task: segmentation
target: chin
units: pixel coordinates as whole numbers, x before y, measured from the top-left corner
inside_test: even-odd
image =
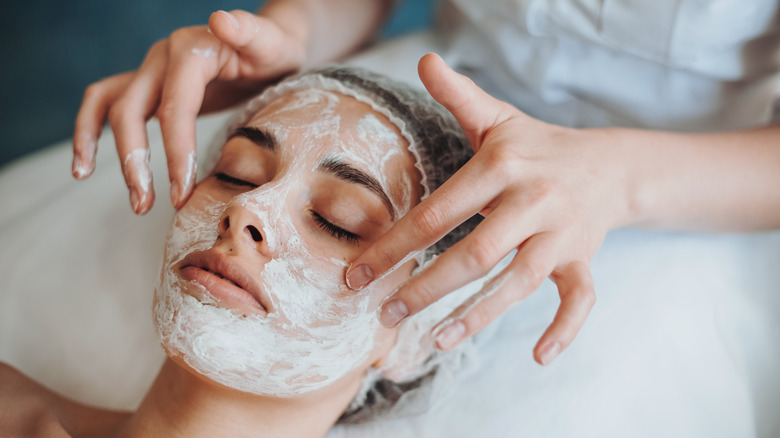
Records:
[[[267,317],[245,317],[227,309],[203,303],[183,290],[172,271],[167,271],[155,294],[154,318],[157,335],[164,349],[175,362],[198,375],[228,388],[257,395],[284,398],[298,397],[332,385],[358,370],[363,369],[375,344],[378,322],[373,313],[362,314],[347,323],[347,327],[362,327],[347,338],[338,334],[334,335],[332,326],[302,327],[290,324],[289,320],[271,314]]]

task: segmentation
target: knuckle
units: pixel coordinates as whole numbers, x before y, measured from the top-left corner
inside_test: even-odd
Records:
[[[410,313],[416,313],[420,310],[437,301],[439,297],[435,290],[430,285],[423,281],[419,281],[412,284],[410,284],[403,298],[403,301],[409,304]]]
[[[595,305],[596,301],[596,295],[594,289],[591,287],[584,287],[578,290],[578,298],[590,309]]]
[[[161,56],[166,56],[168,51],[168,47],[170,43],[169,39],[161,39],[152,44],[146,54],[144,59],[144,63],[146,63],[151,59],[157,58]]]
[[[373,250],[373,257],[380,267],[387,269],[395,265],[396,261],[394,255],[386,249],[382,247],[378,247]]]
[[[113,103],[109,109],[108,114],[108,119],[110,124],[115,127],[121,124],[129,110],[127,105],[124,100],[120,99]]]
[[[468,241],[466,249],[466,259],[471,270],[485,273],[491,269],[500,258],[499,245],[495,240],[482,236]]]
[[[151,46],[149,50],[149,54],[154,54],[158,52],[161,52],[166,50],[168,44],[168,40],[162,39],[157,41]]]
[[[166,124],[172,120],[176,118],[177,110],[177,106],[170,101],[170,100],[166,100],[161,102],[157,110],[156,115],[159,120],[161,124]]]
[[[103,95],[104,91],[103,82],[96,82],[91,84],[85,88],[83,95],[83,101],[89,101],[93,100],[98,99]]]
[[[173,31],[170,35],[168,40],[169,40],[171,44],[177,44],[184,41],[188,40],[190,36],[190,28],[184,27],[185,28],[180,28]]]
[[[525,281],[524,287],[537,287],[547,278],[550,273],[544,263],[537,259],[525,259],[520,266],[521,272]]]
[[[539,211],[539,209],[547,209],[551,207],[559,207],[556,204],[555,187],[553,182],[546,180],[537,180],[529,190],[524,194],[526,209],[530,211]]]
[[[166,51],[170,50],[171,53],[175,52],[179,52],[183,49],[204,41],[205,30],[205,26],[191,26],[177,29],[172,32],[169,37],[158,42],[160,45],[159,49]]]
[[[488,172],[492,175],[499,178],[505,178],[513,176],[514,170],[521,165],[522,158],[518,152],[514,150],[512,146],[507,144],[500,144],[485,151],[483,162]]]
[[[495,319],[495,315],[490,310],[487,306],[477,306],[471,310],[465,319],[464,323],[467,325],[467,334],[472,334],[480,330],[485,327]]]
[[[443,231],[446,224],[446,214],[442,209],[436,206],[425,206],[415,213],[412,217],[412,224],[419,237],[423,238],[425,240],[430,240],[435,237]]]

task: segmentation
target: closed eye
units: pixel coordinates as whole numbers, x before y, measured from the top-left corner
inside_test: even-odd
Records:
[[[320,228],[327,232],[332,236],[340,240],[344,240],[351,245],[357,246],[360,241],[360,237],[333,224],[316,212],[310,209],[310,213]]]
[[[215,178],[219,181],[227,183],[235,186],[242,187],[257,188],[258,186],[250,182],[236,178],[224,173],[220,172],[215,174]]]

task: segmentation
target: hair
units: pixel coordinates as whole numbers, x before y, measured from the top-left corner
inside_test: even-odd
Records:
[[[424,199],[447,180],[470,159],[473,153],[461,128],[452,115],[426,93],[408,85],[360,68],[337,66],[328,66],[292,76],[269,88],[248,102],[211,149],[210,163],[214,163],[228,133],[244,125],[261,109],[277,98],[293,92],[312,88],[337,92],[368,104],[398,127],[415,159],[415,166],[420,173]],[[339,421],[353,423],[415,414],[427,410],[449,385],[460,366],[463,357],[469,350],[470,342],[464,342],[457,348],[448,352],[442,352],[433,347],[429,334],[431,329],[457,305],[464,299],[462,294],[453,293],[400,323],[398,341],[391,351],[385,366],[381,370],[371,369],[364,378],[362,387]],[[479,223],[479,217],[475,216],[451,231],[417,257],[419,272],[438,255],[458,241]]]

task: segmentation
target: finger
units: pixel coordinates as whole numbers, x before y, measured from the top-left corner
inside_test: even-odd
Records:
[[[305,60],[304,48],[293,44],[296,40],[282,31],[277,24],[265,18],[246,11],[235,10],[230,12],[218,11],[211,15],[209,21],[209,28],[214,36],[237,52],[242,61],[252,69],[262,71],[267,76],[273,76],[299,69]],[[252,75],[248,71],[241,76]]]
[[[157,113],[160,124],[167,160],[169,178],[171,182],[171,202],[177,210],[186,202],[194,188],[196,173],[196,119],[202,105],[206,86],[216,75],[219,69],[219,63],[216,42],[214,46],[205,46],[197,51],[186,52],[179,49],[173,35],[171,41],[169,66],[163,86],[160,103]]]
[[[550,363],[564,350],[569,346],[584,324],[586,319],[595,303],[595,295],[592,278],[587,263],[581,262],[572,262],[560,271],[555,273],[553,277],[557,285],[561,299],[561,303],[552,323],[541,337],[534,350],[534,358],[540,365],[546,365]]]
[[[471,79],[454,71],[437,55],[433,53],[429,53],[421,58],[418,65],[418,75],[431,96],[438,102],[451,112],[463,129],[475,150],[479,150],[480,145],[486,131],[504,121],[512,115],[520,113],[514,107],[489,95],[476,85]]]
[[[452,291],[487,274],[495,265],[529,236],[537,217],[533,212],[524,212],[522,199],[512,199],[503,203],[480,223],[472,232],[439,256],[429,267],[406,283],[384,303],[379,315],[380,321],[385,327],[394,327],[402,318],[415,314]]]
[[[126,87],[133,77],[134,72],[128,72],[105,79],[91,85],[86,90],[76,120],[73,142],[73,153],[72,174],[77,179],[82,180],[88,177],[95,171],[95,158],[97,150],[97,142],[106,120],[109,108],[117,97]]]
[[[482,164],[473,160],[468,162],[454,175],[428,197],[402,217],[396,224],[352,262],[346,273],[346,284],[352,289],[361,289],[396,266],[400,265],[421,250],[426,248],[481,210],[502,190],[497,178],[485,180]],[[473,187],[480,187],[479,193],[473,196],[462,196],[473,191]]]
[[[508,266],[500,273],[487,282],[479,292],[471,297],[434,328],[433,333],[438,348],[446,351],[455,347],[463,340],[478,332],[508,310],[513,304],[521,301],[537,290],[554,268],[559,243],[551,233],[542,233],[533,236],[524,243]]]
[[[234,11],[233,13],[222,10],[211,13],[209,20],[209,28],[213,35],[236,50],[242,49],[250,43],[256,34],[260,33],[260,26],[254,15],[245,11]]]
[[[130,195],[131,207],[136,214],[144,214],[151,209],[155,197],[151,172],[149,164],[149,150],[146,132],[146,122],[156,109],[167,62],[167,43],[163,41],[155,44],[149,52],[143,63],[123,94],[114,102],[109,111],[109,120],[115,135],[117,149],[122,165],[122,169]]]

